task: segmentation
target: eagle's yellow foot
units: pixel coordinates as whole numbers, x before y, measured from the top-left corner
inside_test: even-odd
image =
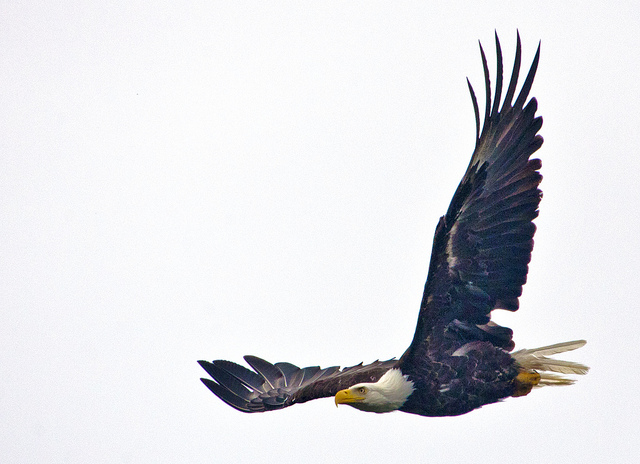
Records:
[[[534,371],[521,371],[515,379],[515,386],[516,386],[514,394],[511,396],[515,397],[524,396],[530,393],[531,389],[539,383],[541,378],[540,374]]]

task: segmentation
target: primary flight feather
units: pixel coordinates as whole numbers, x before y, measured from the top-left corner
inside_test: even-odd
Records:
[[[574,381],[559,374],[585,374],[589,368],[578,363],[553,359],[546,356],[579,348],[587,342],[580,340],[513,352],[512,331],[491,321],[491,311],[495,309],[517,311],[533,248],[534,224],[542,194],[539,189],[541,161],[530,157],[542,146],[543,140],[539,133],[543,118],[536,117],[537,103],[534,97],[527,101],[538,65],[540,45],[517,97],[516,90],[520,70],[521,44],[518,36],[513,70],[503,99],[503,67],[501,47],[496,33],[497,72],[495,93],[492,102],[489,72],[484,51],[480,45],[485,81],[485,110],[481,126],[478,103],[470,82],[469,87],[476,119],[476,145],[470,162],[445,215],[441,217],[436,228],[429,270],[413,340],[401,358],[344,368],[299,367],[285,362],[272,364],[256,356],[244,356],[253,371],[230,361],[198,361],[212,378],[200,379],[212,392],[229,405],[243,412],[260,412],[279,409],[318,398],[334,396],[336,404],[347,404],[361,410],[380,413],[397,410],[427,416],[459,415],[508,397],[524,396],[537,386],[570,384]]]

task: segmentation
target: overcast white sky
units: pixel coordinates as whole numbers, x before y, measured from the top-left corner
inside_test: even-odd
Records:
[[[638,269],[640,139],[638,2],[448,2],[446,7],[423,2],[158,2],[2,2],[0,14],[0,461],[9,463],[164,462],[500,462],[631,462],[638,450]],[[366,414],[322,400],[268,414],[242,414],[224,405],[200,383],[199,358],[240,360],[245,353],[302,365],[347,365],[400,356],[411,340],[427,269],[433,231],[467,165],[474,143],[474,120],[465,77],[483,94],[478,39],[484,44],[494,74],[493,30],[499,31],[509,73],[519,27],[523,43],[523,69],[530,65],[538,40],[542,40],[541,64],[532,90],[543,118],[543,199],[528,283],[518,313],[499,315],[501,322],[513,328],[519,349],[585,337],[590,344],[566,358],[583,361],[593,369],[573,387],[541,390],[454,418]]]

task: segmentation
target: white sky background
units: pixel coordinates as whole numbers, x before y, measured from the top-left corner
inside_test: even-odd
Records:
[[[494,462],[507,459],[528,462],[631,462],[638,448],[638,290],[639,148],[640,6],[630,2],[535,2],[449,2],[446,8],[419,2],[168,2],[164,4],[35,2],[0,6],[0,181],[0,460],[4,462],[313,462]],[[469,76],[482,103],[483,79],[477,40],[483,41],[495,83],[494,28],[501,36],[507,76],[513,62],[517,27],[523,39],[523,74],[542,39],[540,67],[532,90],[542,115],[544,195],[529,278],[518,313],[499,315],[501,322],[513,328],[519,349],[586,337],[588,346],[565,357],[587,363],[593,370],[573,387],[541,390],[454,418],[426,418],[399,413],[371,415],[322,400],[268,414],[242,414],[223,404],[201,384],[197,359],[240,359],[245,353],[301,365],[347,365],[400,356],[412,338],[437,219],[443,214],[472,153],[475,128],[465,77]]]

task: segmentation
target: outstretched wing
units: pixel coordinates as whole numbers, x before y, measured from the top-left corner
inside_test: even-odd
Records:
[[[500,308],[514,311],[518,309],[518,299],[525,283],[532,251],[535,226],[532,221],[537,217],[541,193],[538,186],[542,178],[538,171],[541,166],[540,160],[529,158],[543,143],[542,137],[537,134],[542,124],[542,117],[535,117],[537,103],[534,97],[524,106],[536,72],[540,50],[539,46],[531,67],[519,94],[512,105],[519,73],[521,54],[521,42],[518,34],[514,68],[504,100],[499,110],[502,91],[502,54],[500,44],[496,33],[497,70],[496,91],[492,102],[488,67],[482,45],[480,49],[484,68],[486,92],[485,114],[481,131],[477,100],[470,83],[469,87],[476,117],[476,146],[468,168],[457,189],[445,216],[441,217],[436,229],[428,276],[422,301],[416,333],[407,355],[431,336],[445,334],[464,341],[489,341],[495,345],[508,350],[513,349],[512,331],[489,321],[492,309]]]
[[[376,382],[388,370],[396,364],[397,360],[377,361],[368,365],[361,364],[340,370],[338,366],[322,369],[318,366],[301,368],[289,363],[283,362],[273,364],[254,356],[244,356],[245,361],[254,369],[250,370],[231,361],[217,360],[212,362],[197,361],[213,379],[201,378],[202,382],[217,396],[231,406],[243,412],[261,412],[279,409],[318,398],[334,396],[338,391],[362,382]]]

